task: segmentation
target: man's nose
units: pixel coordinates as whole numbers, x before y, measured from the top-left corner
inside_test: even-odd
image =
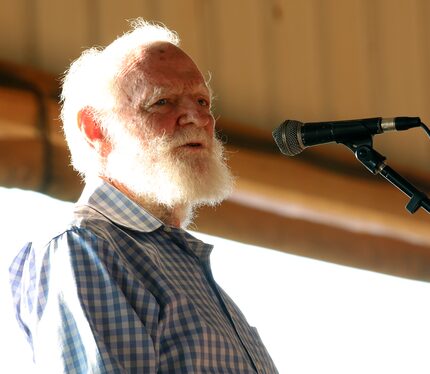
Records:
[[[211,124],[212,115],[208,109],[202,106],[198,103],[188,103],[181,106],[181,110],[180,115],[178,121],[179,125],[183,126],[188,125],[193,125],[203,127]]]

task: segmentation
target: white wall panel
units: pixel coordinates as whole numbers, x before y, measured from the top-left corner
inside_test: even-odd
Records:
[[[308,121],[319,118],[325,107],[322,100],[324,92],[321,70],[320,51],[320,45],[318,40],[317,17],[313,1],[286,1],[272,0],[270,5],[269,14],[266,18],[266,35],[264,51],[268,67],[265,72],[265,79],[270,82],[268,96],[265,100],[270,111],[267,115],[273,125],[287,118]]]
[[[83,47],[88,46],[90,42],[88,35],[89,26],[91,20],[88,16],[86,0],[63,1],[47,0],[39,0],[34,2],[33,17],[37,21],[33,38],[36,46],[34,60],[37,65],[44,70],[56,73],[62,73],[70,62],[73,59],[82,51]]]
[[[157,13],[155,16],[167,26],[177,31],[181,39],[182,47],[198,61],[202,58],[202,42],[204,42],[205,38],[201,31],[202,24],[201,21],[201,5],[199,5],[200,0],[184,0],[180,1],[168,0],[157,0]]]
[[[4,0],[0,2],[0,58],[4,60],[14,61],[20,63],[30,63],[27,60],[28,53],[27,52],[27,36],[29,29],[28,20],[26,16],[26,0],[6,1]]]
[[[213,70],[214,74],[213,82],[219,98],[218,108],[220,113],[223,117],[256,125],[266,124],[266,98],[269,90],[266,81],[265,73],[270,66],[262,51],[265,37],[264,26],[264,16],[265,8],[261,0],[235,1],[222,0],[215,3],[212,25],[213,29],[211,36],[216,39],[212,41],[215,50]]]
[[[154,16],[154,1],[130,0],[125,1],[111,0],[96,0],[94,7],[94,16],[97,20],[98,30],[98,37],[100,45],[108,45],[113,39],[127,31],[129,26],[128,20],[140,17],[147,19],[152,19]]]

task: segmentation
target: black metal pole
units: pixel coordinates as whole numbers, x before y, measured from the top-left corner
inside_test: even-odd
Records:
[[[370,171],[374,174],[379,174],[407,195],[411,199],[405,208],[411,213],[415,213],[421,206],[430,214],[430,201],[426,194],[418,189],[403,177],[400,175],[390,167],[384,163],[385,157],[373,149],[368,139],[363,139],[363,141],[357,141],[358,144],[348,144],[347,146],[354,152],[357,159]]]
[[[398,188],[411,198],[410,202],[407,204],[406,209],[411,213],[413,213],[421,207],[430,213],[430,201],[426,194],[419,190],[409,182],[390,167],[384,164],[386,166],[383,166],[379,173],[381,175],[387,180]]]

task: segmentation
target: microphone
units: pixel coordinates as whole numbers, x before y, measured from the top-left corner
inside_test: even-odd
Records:
[[[281,152],[288,156],[293,156],[298,154],[308,147],[332,142],[341,143],[349,143],[355,140],[364,139],[375,134],[379,134],[388,131],[401,131],[421,126],[421,121],[419,117],[405,117],[385,118],[377,117],[373,118],[325,122],[304,123],[294,120],[286,120],[276,129],[272,133],[274,139]]]

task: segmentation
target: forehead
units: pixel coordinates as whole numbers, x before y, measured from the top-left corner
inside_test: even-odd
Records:
[[[151,90],[155,87],[168,90],[178,88],[188,89],[207,90],[207,86],[203,76],[194,62],[184,51],[170,43],[164,42],[143,46],[134,52],[129,58],[123,73],[134,81],[137,76],[142,80],[143,86]]]

